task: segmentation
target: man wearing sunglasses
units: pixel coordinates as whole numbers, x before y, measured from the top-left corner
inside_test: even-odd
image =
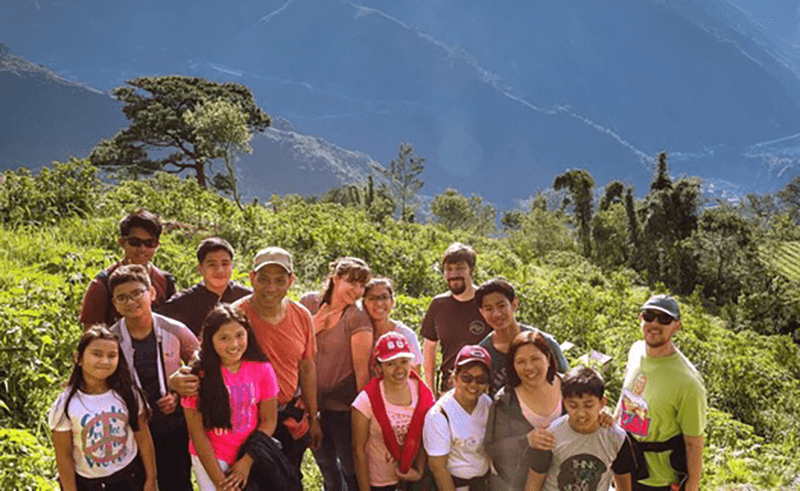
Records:
[[[634,450],[639,468],[633,479],[633,491],[699,490],[702,467],[703,435],[706,422],[706,393],[701,376],[692,364],[674,345],[672,338],[682,327],[678,303],[674,298],[664,295],[654,295],[642,306],[639,318],[644,339],[635,343],[630,350],[620,399],[617,409],[618,422],[633,438]]]
[[[159,240],[162,230],[162,223],[159,216],[142,208],[122,218],[120,225],[120,235],[117,242],[124,252],[121,260],[99,273],[89,285],[82,302],[79,320],[85,329],[95,324],[103,323],[111,327],[121,316],[112,301],[108,286],[109,276],[122,265],[135,264],[142,265],[147,269],[152,285],[155,289],[156,297],[152,304],[155,309],[167,301],[175,292],[175,281],[172,275],[155,267],[151,262],[159,244]]]

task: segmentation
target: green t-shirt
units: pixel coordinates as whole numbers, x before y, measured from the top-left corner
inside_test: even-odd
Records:
[[[701,375],[681,352],[665,357],[651,357],[646,354],[644,341],[637,341],[632,347],[629,354],[619,406],[619,423],[622,428],[632,433],[637,440],[662,442],[680,434],[688,436],[702,436],[706,422],[706,394]],[[667,486],[677,481],[677,477],[669,462],[670,451],[662,452],[645,452],[645,459],[650,477],[640,483],[650,486]]]

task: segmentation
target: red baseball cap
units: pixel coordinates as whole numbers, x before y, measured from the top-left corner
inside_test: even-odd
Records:
[[[411,348],[408,341],[403,335],[396,332],[390,332],[381,336],[377,342],[374,351],[376,359],[380,362],[387,362],[399,358],[415,359],[416,357]]]
[[[478,345],[467,345],[462,347],[457,356],[455,362],[455,366],[458,367],[474,361],[478,361],[484,364],[490,372],[491,370],[491,355],[482,347]]]

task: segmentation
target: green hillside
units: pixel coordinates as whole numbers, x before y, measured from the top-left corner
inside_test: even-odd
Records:
[[[275,197],[269,205],[249,204],[240,209],[230,200],[199,188],[196,182],[166,175],[109,186],[100,183],[91,169],[75,166],[24,178],[6,172],[0,182],[0,350],[0,489],[54,489],[55,468],[45,413],[69,373],[72,352],[81,331],[76,317],[82,296],[94,274],[116,259],[117,220],[126,213],[141,206],[158,213],[167,224],[155,263],[174,274],[181,288],[197,282],[194,252],[201,239],[215,234],[231,241],[237,252],[235,277],[246,283],[249,262],[256,250],[267,245],[279,245],[294,253],[299,279],[290,294],[295,297],[320,285],[330,261],[344,254],[364,258],[375,273],[395,278],[400,294],[395,315],[416,330],[432,296],[446,288],[437,269],[441,253],[454,239],[469,243],[478,251],[477,283],[502,274],[517,287],[521,303],[520,320],[537,326],[576,346],[565,354],[572,364],[591,348],[613,356],[607,375],[611,401],[618,397],[629,346],[641,336],[636,319],[639,307],[650,294],[667,290],[663,285],[648,286],[639,273],[624,267],[604,269],[576,252],[574,241],[541,252],[525,247],[524,226],[512,233],[491,237],[429,224],[405,223],[387,217],[376,220],[363,209],[296,197]],[[800,489],[800,457],[796,449],[800,436],[800,350],[790,336],[729,329],[728,321],[709,313],[707,299],[698,291],[681,298],[684,328],[677,334],[677,345],[705,377],[710,406],[702,489]],[[781,248],[783,258],[798,253],[796,242]],[[306,474],[309,490],[320,485],[311,474]],[[558,229],[556,235],[571,234],[570,229]]]

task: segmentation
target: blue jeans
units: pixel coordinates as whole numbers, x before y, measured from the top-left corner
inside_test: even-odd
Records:
[[[321,425],[323,433],[323,438],[321,448],[313,453],[316,462],[324,479],[324,491],[358,491],[358,486],[353,459],[352,446],[351,411],[336,411],[322,410],[321,415]]]

